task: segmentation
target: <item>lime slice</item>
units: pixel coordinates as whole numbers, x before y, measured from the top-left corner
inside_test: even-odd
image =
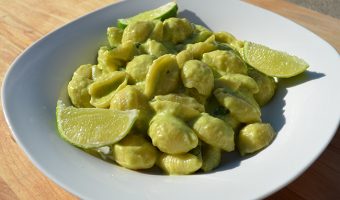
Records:
[[[269,76],[281,78],[287,78],[298,75],[306,70],[310,66],[305,61],[300,58],[288,54],[280,51],[274,50],[262,45],[250,42],[245,42],[243,50],[243,55],[246,62],[259,71]]]
[[[129,24],[138,21],[153,20],[157,19],[164,20],[168,18],[177,16],[177,12],[178,8],[177,4],[175,2],[171,2],[155,9],[146,11],[138,14],[132,17],[123,19],[118,19],[117,26],[120,28],[124,28]]]
[[[56,113],[58,130],[62,138],[76,146],[87,149],[110,145],[119,141],[128,134],[138,115],[138,110],[133,110],[123,111],[107,109],[93,108],[76,108],[71,106],[67,107],[59,100],[57,103]]]

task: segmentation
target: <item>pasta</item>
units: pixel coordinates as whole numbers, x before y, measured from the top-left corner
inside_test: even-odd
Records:
[[[150,98],[151,98],[156,95],[167,94],[173,91],[178,87],[179,81],[179,70],[175,55],[173,55],[167,54],[160,57],[154,61],[150,67],[146,76],[145,85],[145,95]]]
[[[154,146],[158,147],[161,151],[170,154],[180,154],[188,152],[193,149],[198,145],[198,137],[194,132],[189,126],[185,124],[185,122],[169,114],[157,114],[150,123],[150,126],[148,130],[148,134],[150,137]]]
[[[212,146],[207,144],[203,144],[201,148],[202,148],[201,152],[202,160],[202,165],[201,169],[205,172],[208,172],[215,168],[220,164],[221,160],[221,149],[217,147]]]
[[[113,145],[112,148],[113,159],[122,166],[131,169],[147,169],[152,167],[156,162],[158,153],[155,147],[148,142],[143,136],[136,134],[130,134],[119,142]]]
[[[105,108],[109,107],[111,101],[115,93],[126,86],[127,84],[127,73],[123,71],[116,71],[111,73],[102,76],[97,80],[88,86],[88,91],[91,96],[91,98],[90,103],[94,106],[100,108]]]
[[[217,147],[229,152],[234,150],[234,132],[232,128],[227,124],[225,123],[220,119],[213,117],[206,113],[202,113],[202,115],[194,122],[193,127],[192,127],[195,132],[199,138],[202,141],[215,147]]]
[[[196,60],[190,60],[186,62],[185,63],[181,71],[181,75],[182,81],[185,87],[190,88],[195,88],[199,94],[206,96],[209,96],[214,87],[214,78],[212,70],[204,63],[202,61]]]
[[[225,75],[231,73],[247,74],[247,67],[243,60],[239,57],[232,51],[219,50],[215,50],[215,51],[210,52],[203,55],[202,61],[212,68],[214,70],[218,73],[216,74]]]
[[[254,123],[246,126],[240,131],[238,139],[238,144],[239,150],[242,155],[260,150],[261,149],[270,144],[275,134],[275,132],[271,126],[270,124],[260,123]]]
[[[168,174],[175,175],[181,175],[190,174],[196,171],[201,168],[202,164],[202,160],[198,158],[198,157],[194,155],[189,153],[183,154],[173,154],[175,155],[167,154],[163,153],[158,160],[158,166],[162,169]]]
[[[150,103],[153,109],[158,113],[167,113],[182,119],[185,120],[190,120],[195,118],[199,116],[201,112],[204,112],[204,106],[198,102],[195,98],[189,96],[176,94],[170,94],[166,95],[162,95],[156,96],[155,97]]]
[[[90,95],[87,88],[93,82],[92,79],[92,66],[88,64],[89,65],[81,65],[74,73],[71,81],[69,82],[68,87],[68,93],[71,100],[74,106],[79,107],[93,107],[90,103],[91,96]]]
[[[145,81],[146,75],[148,72],[149,68],[152,63],[154,59],[154,57],[150,55],[146,54],[142,54],[142,55],[135,56],[126,66],[126,72],[130,75],[131,81],[135,82],[133,83],[141,82]]]
[[[276,134],[269,124],[262,123],[260,106],[265,105],[274,95],[276,88],[275,80],[246,65],[238,51],[244,44],[228,32],[220,32],[214,33],[203,26],[194,24],[183,18],[168,18],[163,21],[159,20],[146,20],[136,21],[128,25],[125,29],[114,27],[107,28],[107,36],[108,44],[99,48],[96,64],[81,65],[74,73],[72,78],[68,85],[68,93],[73,105],[80,108],[91,107],[120,110],[124,111],[135,109],[139,110],[138,116],[130,133],[118,142],[107,147],[110,150],[103,154],[100,149],[86,150],[90,152],[100,152],[105,157],[113,160],[123,167],[136,170],[150,168],[156,165],[168,174],[191,174],[201,169],[205,172],[211,171],[220,165],[222,154],[237,150],[243,155],[255,152],[270,144]]]

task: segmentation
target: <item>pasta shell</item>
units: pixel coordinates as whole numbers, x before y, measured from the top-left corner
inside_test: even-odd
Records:
[[[185,63],[181,71],[181,78],[183,83],[185,87],[190,88],[195,88],[198,92],[200,94],[205,96],[209,96],[214,87],[214,78],[212,70],[204,63],[198,60],[190,60]]]
[[[229,110],[231,115],[237,119],[239,121],[245,123],[260,122],[261,120],[261,114],[259,106],[251,94],[246,93],[237,91],[232,91],[231,89],[225,88],[219,88],[214,91],[214,94],[219,103]]]
[[[149,122],[152,116],[152,111],[147,99],[142,92],[139,91],[136,86],[127,85],[127,86],[120,90],[115,93],[111,101],[110,105],[110,109],[127,110],[137,109],[139,110],[139,114],[137,119],[135,123],[135,125],[139,130],[147,132]]]
[[[200,112],[204,112],[205,109],[203,105],[198,102],[193,98],[185,95],[179,94],[170,94],[166,95],[160,95],[155,97],[154,100],[163,101],[168,101],[180,103],[182,105],[184,105],[192,108],[193,109],[197,110]]]
[[[230,44],[236,40],[237,40],[235,36],[234,37],[231,33],[225,32],[217,32],[215,33],[214,33],[216,41],[219,42]]]
[[[219,166],[219,165],[221,161],[221,149],[217,147],[212,146],[207,144],[203,144],[205,145],[202,145],[202,165],[201,169],[205,172],[208,172]]]
[[[206,40],[208,38],[213,34],[210,30],[203,26],[195,24],[193,24],[194,28],[194,32],[192,38],[187,41],[187,43],[195,43],[202,42]]]
[[[259,88],[259,91],[255,94],[254,95],[255,100],[257,101],[260,106],[264,106],[266,104],[271,100],[275,93],[277,86],[275,81],[273,77],[270,77],[260,72],[253,68],[249,68],[248,73],[249,76],[253,78],[256,82]]]
[[[122,37],[122,43],[130,42],[135,43],[142,43],[146,41],[148,39],[154,28],[154,23],[151,21],[138,21],[128,25],[124,30]]]
[[[201,112],[204,112],[204,106],[196,101],[194,98],[182,95],[176,94],[168,94],[170,95],[166,95],[156,96],[150,103],[153,109],[158,113],[166,113],[171,114],[175,116],[184,120],[189,120],[199,116]]]
[[[163,22],[159,20],[154,20],[153,23],[154,23],[154,27],[149,37],[150,39],[158,41],[162,41],[163,39]]]
[[[254,94],[259,92],[259,88],[257,82],[252,78],[246,75],[240,74],[227,74],[215,80],[215,88],[222,88],[226,87],[231,89],[235,91],[239,90],[242,91],[249,91],[249,92]]]
[[[214,43],[206,42],[200,42],[193,44],[188,44],[185,49],[191,52],[192,52],[194,58],[197,59],[201,59],[203,54],[209,52],[213,51],[217,49],[216,45],[212,44]]]
[[[184,50],[180,52],[176,55],[176,59],[180,69],[182,69],[182,68],[185,63],[186,62],[190,60],[194,59],[193,54],[191,51],[187,50]]]
[[[159,57],[163,55],[171,53],[170,50],[165,47],[162,43],[158,42],[155,40],[148,39],[145,43],[141,44],[140,47],[139,47],[142,53],[145,53],[155,57]]]
[[[241,125],[241,122],[240,122],[234,117],[229,113],[228,114],[222,115],[218,115],[217,117],[224,121],[226,123],[231,126],[235,133],[236,132],[237,132]]]
[[[267,123],[254,123],[248,125],[241,129],[241,130],[238,136],[238,148],[242,156],[248,153],[252,153],[264,148],[265,147],[269,145],[272,141],[275,135],[275,132],[271,125]]]
[[[97,66],[99,65],[93,65],[91,69],[92,71],[92,80],[96,81],[103,73],[103,71]]]
[[[158,153],[156,148],[150,143],[141,135],[129,133],[124,139],[117,143],[112,146],[112,151],[113,159],[120,165],[126,168],[135,170],[142,169],[147,169],[153,167],[156,162]]]
[[[120,71],[116,71],[102,76],[88,87],[88,91],[91,96],[91,98],[90,103],[94,106],[98,108],[105,108],[109,107],[111,99],[112,99],[115,93],[126,86],[127,84],[128,77],[126,72]]]
[[[138,55],[140,56],[135,56],[126,66],[126,71],[130,76],[133,81],[135,83],[144,81],[148,72],[149,68],[152,63],[154,59],[154,57],[150,55]]]
[[[151,98],[155,95],[159,95],[171,93],[173,91],[177,88],[179,81],[179,70],[175,55],[173,55],[167,54],[162,56],[155,60],[154,61],[150,67],[146,77],[145,84],[145,94],[150,98]]]
[[[189,96],[194,98],[201,104],[205,105],[208,98],[209,97],[205,95],[201,95],[195,88],[185,88],[185,89],[184,93]]]
[[[205,63],[218,73],[218,74],[223,75],[230,73],[247,74],[247,67],[243,60],[241,58],[231,51],[217,50],[214,51],[206,53],[203,54],[202,61]]]
[[[200,117],[195,121],[193,125],[193,129],[199,138],[202,141],[215,147],[217,147],[229,152],[234,150],[234,132],[232,128],[221,120],[217,118],[213,117],[206,113],[202,113]]]
[[[88,92],[88,86],[93,82],[92,77],[92,65],[88,64],[89,65],[82,65],[75,71],[71,80],[68,84],[68,94],[70,98],[73,105],[77,107],[93,107],[90,103],[90,99],[91,99],[90,95]]]
[[[98,57],[97,59],[98,63],[98,67],[104,71],[105,72],[110,72],[117,71],[119,67],[123,67],[127,64],[126,63],[133,59],[134,55],[136,54],[137,50],[135,46],[132,42],[127,42],[125,43],[120,45],[115,48],[111,49],[107,47],[102,47],[98,52]]]
[[[158,147],[161,151],[170,154],[178,154],[185,153],[195,148],[198,144],[198,139],[195,133],[181,120],[171,115],[167,114],[158,114],[151,120],[148,132],[154,146]]]
[[[176,44],[183,42],[193,34],[194,29],[190,22],[187,19],[183,18],[168,18],[170,19],[166,19],[163,23],[163,32],[164,30],[163,40]]]
[[[193,173],[201,168],[202,165],[202,161],[197,157],[196,156],[189,153],[185,154],[172,155],[163,153],[159,158],[157,162],[158,166],[164,171],[168,174],[173,175],[185,175]]]
[[[108,27],[107,32],[107,38],[109,43],[111,47],[116,47],[121,44],[123,32],[123,30],[119,28],[115,27]]]

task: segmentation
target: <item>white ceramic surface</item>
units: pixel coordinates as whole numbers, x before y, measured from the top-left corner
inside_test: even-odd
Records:
[[[141,11],[163,5],[167,0],[153,0],[145,1],[131,0],[106,7],[83,17],[51,33],[27,49],[13,64],[7,74],[2,89],[3,106],[6,118],[16,140],[36,166],[51,179],[72,193],[84,199],[197,199],[251,199],[264,197],[283,187],[303,172],[320,154],[330,141],[338,126],[340,114],[340,94],[337,89],[340,85],[339,55],[331,46],[314,34],[290,21],[273,13],[239,1],[229,1],[221,0],[209,1],[177,0],[182,15],[197,23],[205,25],[215,31],[229,31],[239,38],[256,42],[297,55],[310,63],[309,71],[304,75],[288,80],[282,81],[274,100],[263,109],[263,119],[272,123],[278,134],[274,142],[262,152],[247,159],[231,161],[211,173],[186,176],[168,176],[135,172],[110,164],[88,155],[60,139],[55,128],[55,108],[58,97],[76,67],[84,63],[93,63],[99,45],[105,43],[106,27],[115,23],[117,18],[133,15]]]

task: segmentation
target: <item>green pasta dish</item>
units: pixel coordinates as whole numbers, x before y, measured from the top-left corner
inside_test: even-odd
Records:
[[[177,3],[171,2],[161,7],[141,13],[130,18],[118,20],[118,27],[107,27],[107,45],[98,49],[97,63],[82,65],[76,69],[68,85],[68,94],[73,106],[67,106],[60,100],[57,104],[57,123],[60,136],[65,140],[91,154],[112,161],[125,168],[136,170],[148,169],[157,166],[168,174],[190,174],[198,171],[209,172],[220,165],[222,155],[234,151],[239,152],[241,156],[256,153],[270,145],[276,135],[272,125],[261,120],[261,107],[265,105],[273,98],[277,85],[277,78],[287,78],[302,73],[309,65],[300,58],[254,43],[240,40],[227,32],[214,32],[201,25],[191,23],[188,19],[177,17]]]

